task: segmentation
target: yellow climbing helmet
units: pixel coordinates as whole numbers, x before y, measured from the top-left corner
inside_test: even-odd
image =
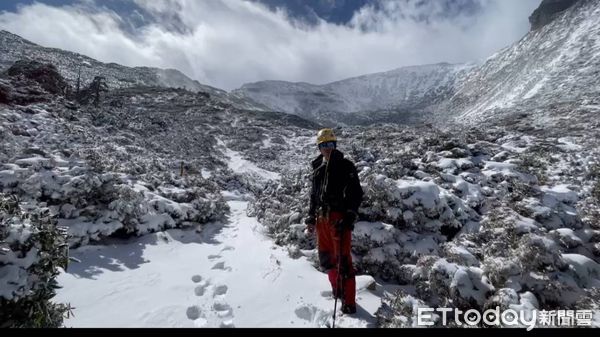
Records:
[[[328,128],[319,131],[317,137],[317,145],[328,142],[337,142],[337,139],[332,129]]]

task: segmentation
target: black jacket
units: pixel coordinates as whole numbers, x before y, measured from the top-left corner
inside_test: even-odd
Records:
[[[344,158],[344,154],[337,150],[334,150],[328,163],[323,161],[323,156],[321,155],[312,162],[313,169],[309,216],[315,217],[320,207],[323,207],[330,211],[335,211],[344,212],[351,211],[357,213],[362,201],[363,191],[360,183],[355,165],[349,160]]]

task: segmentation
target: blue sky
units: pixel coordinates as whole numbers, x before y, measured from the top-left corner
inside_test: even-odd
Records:
[[[115,62],[130,66],[151,66],[177,69],[203,83],[226,89],[234,89],[245,83],[272,79],[321,84],[363,74],[390,70],[403,66],[443,62],[458,63],[482,60],[524,36],[529,30],[528,17],[542,0],[223,0],[37,0],[10,1],[2,0],[0,4],[0,27],[41,45],[75,51],[105,62]]]

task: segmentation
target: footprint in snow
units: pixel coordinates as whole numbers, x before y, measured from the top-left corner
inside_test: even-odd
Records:
[[[199,319],[202,313],[201,309],[197,306],[194,305],[187,308],[186,313],[187,317],[191,320],[194,320]]]
[[[228,287],[225,285],[218,285],[220,286],[216,286],[214,290],[213,297],[221,296],[226,294],[228,290]]]
[[[204,280],[202,276],[198,275],[194,275],[191,280],[199,286],[195,287],[194,292],[196,296],[202,296],[205,294],[206,290],[210,285],[210,283],[208,280]]]
[[[301,319],[315,324],[317,326],[324,326],[328,321],[331,315],[330,313],[320,309],[312,305],[305,304],[298,307],[295,311],[296,316]]]
[[[221,255],[209,255],[208,258],[210,260],[214,260],[218,259],[222,257]]]
[[[206,283],[205,284],[197,286],[194,290],[196,296],[203,296],[205,292],[209,285],[210,284]]]
[[[229,304],[225,303],[221,303],[215,302],[212,307],[213,309],[220,318],[229,318],[232,316],[233,310]]]
[[[230,271],[233,270],[229,267],[227,267],[225,266],[225,262],[220,262],[216,264],[210,269],[217,270],[223,270]]]
[[[187,308],[186,313],[187,317],[194,322],[194,325],[199,328],[205,327],[208,322],[206,319],[204,314],[198,306],[191,306]]]
[[[212,294],[213,304],[204,302],[201,306],[193,305],[187,308],[186,313],[188,319],[193,320],[196,327],[212,327],[231,328],[235,327],[233,323],[233,308],[227,303],[223,301],[228,291],[228,285],[219,285],[213,286],[209,280],[205,280],[201,275],[194,275],[191,280],[197,285],[194,290],[195,295],[200,297],[205,295],[207,289],[212,288]],[[219,262],[212,269],[227,269],[231,270],[231,268],[225,266],[224,262]],[[204,313],[201,307],[206,309]]]
[[[326,291],[321,291],[320,293],[322,297],[327,298],[333,298],[333,292],[330,290]]]

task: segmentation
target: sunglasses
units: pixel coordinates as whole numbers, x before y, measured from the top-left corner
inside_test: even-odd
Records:
[[[319,144],[319,149],[334,149],[336,146],[336,142],[327,142]]]

